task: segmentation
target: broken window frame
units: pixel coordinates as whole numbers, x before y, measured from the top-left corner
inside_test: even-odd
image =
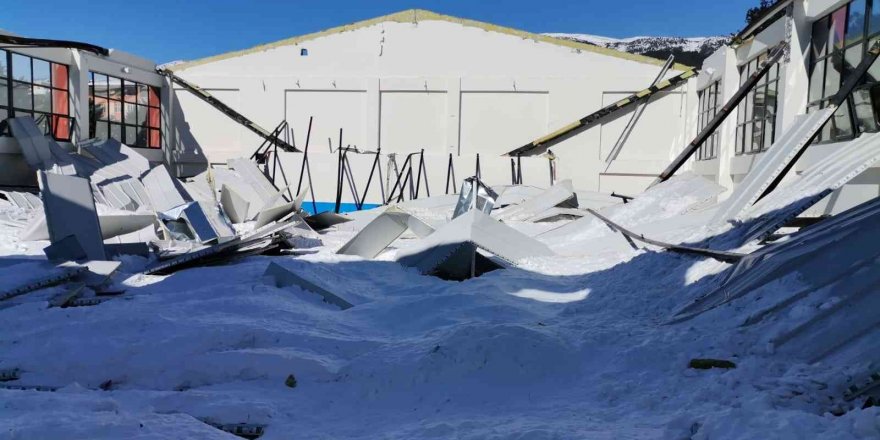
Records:
[[[89,71],[89,138],[104,137],[112,138],[130,147],[137,148],[162,149],[161,107],[160,88],[97,71]],[[101,95],[100,88],[96,89],[96,75],[107,79],[105,96]],[[111,88],[109,85],[111,81],[118,81],[121,95],[114,97],[109,96]],[[108,103],[102,117],[97,117],[96,100],[102,100]],[[111,110],[115,106],[119,107],[118,117],[111,117]],[[98,124],[103,124],[107,130],[98,133]],[[142,90],[146,92],[145,99],[141,99]]]
[[[698,112],[698,132],[701,132],[717,114],[722,105],[721,98],[721,80],[719,79],[710,84],[702,90],[698,92],[699,98],[698,103],[699,107]],[[699,161],[716,159],[718,155],[719,141],[719,133],[716,129],[707,140],[702,144],[697,152],[697,160]]]
[[[71,103],[69,80],[69,66],[40,58],[8,50],[0,49],[0,57],[3,61],[0,65],[0,86],[5,90],[6,100],[0,100],[0,121],[10,118],[28,116],[33,117],[46,135],[50,135],[57,141],[68,142],[72,140],[74,118],[70,117]],[[48,83],[39,82],[34,79],[34,67],[35,61],[48,64]],[[29,69],[27,78],[23,77],[15,78],[13,70],[13,58],[26,61]],[[36,90],[45,89],[48,93],[48,111],[36,109]],[[15,107],[15,92],[29,91],[30,108]]]
[[[737,108],[737,122],[735,142],[735,155],[754,154],[766,151],[775,140],[776,132],[775,128],[778,103],[779,81],[781,64],[777,62],[772,65],[767,73],[755,86]],[[740,85],[744,84],[750,75],[756,71],[759,65],[767,59],[769,53],[765,52],[739,67],[740,77]],[[773,111],[766,111],[771,107]]]
[[[810,113],[826,107],[840,86],[848,77],[849,71],[843,63],[848,59],[853,67],[861,61],[873,42],[880,38],[880,0],[855,0],[836,9],[813,23],[811,38],[808,76],[809,80],[807,112]],[[834,114],[832,118],[823,128],[815,143],[830,143],[850,140],[865,132],[875,132],[879,130],[877,109],[872,106],[872,86],[880,86],[880,65],[875,63],[860,84]],[[839,42],[832,37],[835,19],[842,19],[843,37],[837,46],[832,45]],[[829,69],[833,69],[835,64],[839,66],[836,70],[837,80],[828,77]],[[857,17],[854,12],[863,13],[858,21],[852,20]],[[824,35],[821,42],[816,37]],[[853,27],[853,23],[858,23],[859,27]]]

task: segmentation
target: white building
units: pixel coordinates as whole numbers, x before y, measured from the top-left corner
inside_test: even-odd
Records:
[[[864,53],[880,34],[880,0],[782,0],[762,18],[739,34],[734,44],[720,49],[704,62],[703,69],[698,78],[699,105],[705,117],[698,118],[702,126],[733,95],[741,83],[767,55],[769,49],[785,40],[791,46],[787,59],[780,62],[716,132],[716,136],[700,152],[692,166],[695,171],[730,188],[742,180],[779,134],[791,124],[796,116],[821,107],[840,87],[850,70],[859,64]],[[876,62],[861,83],[822,131],[821,137],[809,147],[793,169],[800,171],[860,134],[878,131],[880,66]],[[869,169],[811,211],[813,215],[834,214],[880,194],[880,168]]]
[[[633,92],[646,88],[658,75],[663,61],[421,10],[410,10],[337,28],[172,66],[173,70],[270,130],[284,119],[291,125],[297,147],[304,146],[310,116],[315,117],[310,140],[310,160],[317,200],[331,201],[335,195],[337,156],[329,150],[337,147],[340,127],[343,131],[343,145],[403,155],[424,150],[432,195],[444,190],[450,153],[454,161],[457,181],[474,173],[476,153],[480,155],[482,177],[492,184],[511,183],[510,159],[500,155],[570,123]],[[694,106],[696,101],[693,81],[652,100],[618,158],[606,168],[605,159],[629,118],[629,113],[580,134],[551,149],[557,158],[557,178],[572,178],[577,189],[637,194],[661,171],[695,132]],[[200,169],[205,160],[223,163],[227,158],[250,155],[263,140],[183,90],[176,90],[171,102],[163,102],[174,115],[174,164],[184,174]],[[523,159],[523,183],[545,186],[550,182],[547,158]],[[374,157],[370,155],[352,156],[353,172],[362,192]],[[288,177],[298,178],[302,154],[281,155]],[[374,182],[366,202],[379,203],[378,187]],[[666,77],[680,74],[686,67],[675,64]]]
[[[95,136],[111,136],[136,147],[144,156],[156,163],[167,161],[173,149],[167,138],[169,123],[164,102],[170,101],[171,90],[166,77],[157,74],[154,62],[120,51],[110,49],[108,54],[56,47],[19,47],[5,44],[0,51],[0,127],[6,118],[20,116],[33,116],[44,130],[66,147],[72,148],[74,143]],[[35,175],[24,161],[17,143],[6,128],[0,131],[0,185],[19,186],[25,183],[36,185]]]

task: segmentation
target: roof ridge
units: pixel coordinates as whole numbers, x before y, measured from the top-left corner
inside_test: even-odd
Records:
[[[485,30],[519,37],[623,59],[660,66],[664,64],[663,60],[602,47],[595,45],[567,40],[479,21],[442,14],[424,9],[413,8],[311,33],[287,38],[273,42],[257,45],[249,48],[227,52],[182,63],[172,66],[171,70],[178,71],[209,63],[285,46],[294,45],[322,37],[359,29],[385,22],[416,23],[421,20],[443,21],[460,24],[464,26],[481,28]],[[692,69],[692,67],[676,63],[672,69],[683,71]]]

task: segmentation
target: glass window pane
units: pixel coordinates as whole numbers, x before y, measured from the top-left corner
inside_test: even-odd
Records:
[[[831,139],[838,140],[851,138],[853,134],[848,105],[844,104],[836,110],[832,118],[831,123],[832,128],[831,133]]]
[[[2,121],[8,118],[8,112],[6,109],[2,108],[0,108],[0,121]]]
[[[848,23],[846,31],[846,42],[849,44],[861,40],[864,36],[865,24],[866,0],[855,0],[850,3],[848,17]]]
[[[68,66],[62,64],[52,63],[52,86],[59,89],[68,89],[69,79],[69,71]]]
[[[117,124],[112,124],[111,122],[110,127],[109,136],[114,139],[118,140],[123,143],[122,134],[122,130],[121,125]]]
[[[33,59],[33,83],[47,86],[51,85],[50,63],[46,61],[38,59]]]
[[[743,151],[747,153],[752,151],[752,135],[753,123],[747,123],[744,127],[745,131],[744,132],[744,149]]]
[[[829,36],[829,48],[834,51],[842,49],[845,35],[847,16],[847,9],[845,5],[831,14],[831,24]]]
[[[824,17],[813,24],[811,40],[812,45],[812,61],[815,61],[820,58],[827,54],[827,47],[829,31],[828,32],[829,21],[829,17]]]
[[[49,118],[44,114],[37,113],[33,115],[40,132],[44,134],[49,134],[51,133],[49,125]]]
[[[842,58],[841,53],[838,52],[829,57],[826,63],[826,70],[823,97],[830,97],[838,91],[840,86],[841,76]]]
[[[753,133],[751,143],[753,152],[761,151],[763,148],[762,144],[763,138],[763,124],[764,122],[762,118],[761,120],[756,120],[753,127]]]
[[[69,115],[69,95],[67,91],[63,90],[52,90],[52,105],[53,113],[63,115]]]
[[[107,97],[108,85],[108,76],[97,73],[93,73],[93,85],[92,83],[93,90],[93,94],[96,96]]]
[[[108,122],[97,122],[95,126],[95,132],[92,137],[97,138],[103,139],[107,139],[109,135]]]
[[[863,49],[862,44],[859,44],[850,48],[845,51],[844,59],[843,82],[848,78],[850,72],[852,72],[858,65],[861,62]]]
[[[145,85],[139,84],[137,86],[137,104],[148,104],[149,100],[149,90],[148,92],[149,87]]]
[[[137,142],[137,127],[129,126],[125,126],[125,141],[122,142],[127,145],[141,146]]]
[[[735,148],[735,154],[742,154],[742,143],[744,131],[744,126],[738,126],[737,129]]]
[[[140,126],[146,125],[147,115],[147,107],[145,106],[138,105],[137,108],[137,125]]]
[[[51,113],[51,89],[47,87],[35,86],[33,87],[34,99],[34,110],[47,113]]]
[[[108,102],[108,119],[113,122],[122,122],[122,104],[120,101],[110,100]]]
[[[777,97],[778,81],[775,81],[768,84],[765,98],[766,100],[764,108],[765,116],[766,118],[771,119],[775,118],[777,102]]]
[[[7,52],[4,50],[0,50],[0,78],[6,78],[7,74]]]
[[[754,93],[753,115],[753,119],[761,119],[765,118],[764,111],[766,100],[766,90],[765,85],[761,87],[756,89]]]
[[[137,102],[137,94],[138,92],[136,84],[129,81],[124,81],[124,87],[123,85],[125,95],[124,100],[127,102],[133,103]]]
[[[136,144],[141,147],[148,147],[148,135],[149,129],[145,127],[137,127]]]
[[[32,87],[30,84],[15,82],[14,80],[13,85],[13,106],[17,108],[31,110],[32,108]]]
[[[31,58],[21,55],[13,53],[12,56],[13,73],[13,78],[18,80],[30,82],[32,80],[31,69]]]
[[[865,82],[873,82],[880,81],[880,63],[874,62],[868,70],[866,75]],[[873,38],[867,43],[867,47],[871,47],[876,40],[877,42],[880,38]],[[880,5],[877,6],[880,7]]]
[[[827,141],[831,139],[832,126],[833,124],[830,119],[823,127],[817,140],[817,142]]]
[[[754,100],[754,94],[749,94],[744,101],[745,103],[745,110],[744,121],[748,122],[753,120]]]
[[[92,114],[91,116],[93,120],[107,120],[109,116],[108,100],[105,98],[96,97],[91,103],[90,111]]]
[[[871,88],[857,88],[853,93],[853,101],[858,128],[860,132],[874,132],[878,131],[877,118],[874,111],[871,94]]]
[[[4,79],[0,79],[0,106],[8,106],[8,82]]]
[[[875,3],[872,7],[871,15],[869,18],[869,34],[872,35],[880,31],[880,6]]]
[[[809,98],[809,102],[815,102],[823,97],[824,73],[824,67],[825,61],[821,61],[813,66],[813,69],[810,77]]]
[[[766,151],[773,143],[775,139],[774,134],[775,134],[774,119],[766,119],[764,127],[764,132],[763,147]]]
[[[136,111],[136,104],[124,103],[123,111],[124,113],[124,122],[127,124],[132,124],[132,125],[136,124],[136,120],[137,116]]]
[[[107,76],[108,87],[108,97],[111,99],[122,100],[123,93],[122,92],[122,80],[111,76]]]

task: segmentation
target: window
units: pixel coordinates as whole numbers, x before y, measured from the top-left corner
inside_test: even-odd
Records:
[[[854,0],[813,23],[810,51],[810,76],[808,112],[814,112],[827,106],[842,84],[861,61],[866,51],[880,35],[880,0]],[[823,128],[816,142],[832,142],[851,139],[861,132],[878,130],[877,113],[873,103],[879,101],[873,98],[878,95],[880,80],[880,65],[875,63],[852,93]]]
[[[32,116],[45,134],[51,134],[56,140],[67,141],[71,139],[72,118],[70,118],[70,98],[68,88],[68,66],[0,49],[0,121],[13,117]]]
[[[721,105],[720,86],[720,80],[712,83],[706,88],[698,93],[699,97],[698,130],[701,132],[716,115]],[[708,160],[716,158],[718,153],[719,136],[716,129],[707,140],[702,144],[697,152],[697,160]]]
[[[300,53],[301,56],[308,56],[309,53],[307,48],[301,48]]]
[[[89,137],[94,138],[113,138],[131,147],[154,148],[161,148],[160,125],[160,109],[159,90],[154,87],[96,72],[90,72],[89,103],[90,118]]]
[[[737,109],[737,125],[735,151],[736,155],[756,153],[764,151],[771,146],[775,139],[775,129],[779,72],[780,66],[778,62],[772,65],[768,71],[740,103]],[[759,66],[765,62],[768,54],[764,53],[746,64],[740,67],[740,85],[744,84],[750,76],[758,70]]]

